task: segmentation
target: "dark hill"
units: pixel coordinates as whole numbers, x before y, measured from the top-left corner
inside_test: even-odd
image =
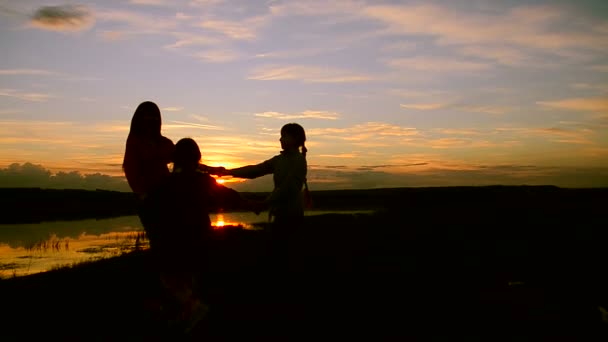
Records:
[[[362,191],[362,198],[383,192],[385,210],[369,215],[322,215],[306,217],[306,229],[285,240],[287,255],[271,254],[264,231],[220,230],[215,233],[210,262],[201,267],[207,281],[202,285],[210,309],[209,314],[193,331],[192,340],[291,340],[304,338],[430,340],[445,338],[476,337],[482,340],[607,340],[607,323],[602,320],[602,309],[608,309],[608,279],[605,269],[605,208],[607,189],[562,189],[551,187],[483,187],[473,188],[399,189]],[[57,336],[70,340],[174,340],[146,304],[155,294],[156,276],[146,251],[68,269],[0,281],[0,301],[5,318],[1,321],[4,334],[23,338]],[[343,192],[328,192],[315,198],[342,202],[356,197],[357,191],[336,200]]]

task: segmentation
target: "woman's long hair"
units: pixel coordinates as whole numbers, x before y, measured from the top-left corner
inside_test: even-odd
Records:
[[[139,104],[135,111],[131,120],[130,130],[127,139],[128,142],[131,137],[141,137],[153,139],[153,140],[161,138],[161,115],[159,107],[153,102],[150,101],[146,101]],[[127,151],[125,151],[122,168],[125,169],[125,165],[127,162]],[[129,144],[127,143],[127,149],[128,149]]]
[[[140,104],[135,111],[132,118],[130,128],[129,136],[135,135],[140,136],[148,135],[152,138],[157,138],[161,136],[161,113],[159,107],[154,102],[146,101]]]

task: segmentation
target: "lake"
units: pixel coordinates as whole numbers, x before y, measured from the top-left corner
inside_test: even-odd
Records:
[[[145,249],[149,247],[148,242],[144,237],[142,224],[137,216],[124,216],[115,218],[44,222],[32,224],[0,224],[0,278],[20,276],[42,272],[77,263],[116,256],[138,248]],[[256,223],[268,221],[268,212],[263,212],[259,215],[249,212],[238,212],[235,213],[209,214],[214,229],[220,229],[225,226],[241,225],[246,229],[259,229]],[[306,211],[306,216],[334,213],[365,213],[370,211],[313,211]]]

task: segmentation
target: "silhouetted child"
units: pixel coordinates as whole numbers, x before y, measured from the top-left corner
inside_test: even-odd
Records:
[[[150,224],[158,234],[151,238],[152,251],[158,263],[160,270],[162,284],[179,303],[179,312],[178,319],[183,323],[195,323],[205,311],[198,292],[197,277],[209,256],[208,252],[210,244],[211,223],[208,212],[220,209],[250,209],[250,202],[242,198],[236,191],[218,184],[209,174],[201,171],[199,167],[201,156],[199,148],[195,141],[189,138],[183,138],[175,146],[173,171],[167,179],[149,195],[148,203],[152,211]]]
[[[259,164],[226,170],[224,174],[242,178],[252,179],[273,173],[274,188],[271,194],[263,203],[265,207],[269,209],[269,214],[273,220],[271,227],[273,235],[280,236],[291,233],[302,226],[305,205],[310,206],[310,199],[306,179],[307,171],[306,150],[305,143],[306,139],[305,132],[302,126],[296,123],[288,123],[282,127],[280,140],[282,151],[277,155]],[[302,192],[304,186],[304,197]]]

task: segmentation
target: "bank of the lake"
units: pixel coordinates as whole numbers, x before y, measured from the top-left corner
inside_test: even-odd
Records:
[[[215,230],[213,260],[205,270],[204,292],[210,308],[209,314],[192,333],[192,338],[217,340],[277,338],[288,341],[299,337],[418,338],[475,336],[489,340],[517,339],[596,340],[608,337],[600,308],[608,308],[608,283],[605,276],[603,238],[606,228],[595,223],[603,217],[606,190],[568,191],[530,188],[510,189],[483,188],[438,191],[395,202],[383,212],[358,215],[327,215],[307,217],[306,229],[289,242],[290,257],[281,259],[267,251],[264,231]],[[11,316],[3,320],[5,331],[25,337],[35,332],[61,331],[62,338],[81,340],[149,340],[163,335],[162,324],[146,306],[154,295],[155,272],[145,251],[69,269],[0,281],[0,301]]]

